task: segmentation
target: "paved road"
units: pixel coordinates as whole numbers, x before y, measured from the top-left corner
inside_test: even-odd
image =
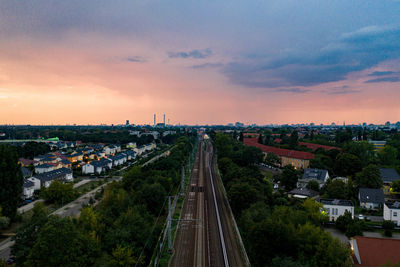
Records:
[[[201,141],[198,148],[189,187],[185,197],[184,205],[181,216],[174,245],[173,255],[170,262],[170,266],[246,266],[243,253],[238,242],[240,237],[236,231],[227,199],[221,190],[222,184],[216,174],[213,153],[213,149],[211,143],[207,141]]]

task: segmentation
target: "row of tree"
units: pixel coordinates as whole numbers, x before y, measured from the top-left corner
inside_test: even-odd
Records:
[[[33,217],[18,230],[12,252],[16,257],[17,265],[22,266],[130,266],[136,265],[143,266],[148,265],[166,216],[166,197],[176,191],[179,184],[181,166],[186,163],[193,148],[195,134],[188,134],[177,139],[169,157],[162,158],[145,167],[134,166],[123,177],[122,182],[113,182],[105,188],[102,199],[95,208],[89,206],[83,209],[78,219],[62,218],[47,215],[40,206],[35,207]]]
[[[273,193],[271,183],[263,177],[255,163],[262,162],[263,156],[258,148],[245,146],[229,136],[219,133],[215,134],[211,132],[210,136],[214,139],[218,157],[218,164],[227,193],[229,201],[233,211],[251,263],[254,266],[351,266],[349,249],[344,246],[321,228],[321,224],[327,220],[327,216],[320,212],[321,205],[312,200],[302,203],[298,200],[289,198],[281,192]],[[295,186],[299,173],[292,168],[288,167],[283,172],[282,180],[289,186]]]

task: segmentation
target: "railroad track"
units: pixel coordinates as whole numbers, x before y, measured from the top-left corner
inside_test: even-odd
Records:
[[[186,194],[183,208],[178,226],[176,238],[174,244],[174,250],[169,266],[245,266],[242,253],[238,243],[237,233],[232,221],[232,217],[228,202],[221,189],[222,184],[215,171],[213,145],[208,141],[201,140],[199,144],[188,191]]]

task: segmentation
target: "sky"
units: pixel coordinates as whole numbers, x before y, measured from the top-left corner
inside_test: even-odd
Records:
[[[120,124],[128,120],[135,124],[153,124],[153,114],[157,114],[157,122],[161,122],[164,112],[172,124],[225,124],[239,121],[247,124],[294,123],[378,123],[400,121],[400,0],[394,0],[334,0],[263,0],[198,1],[186,0],[161,1],[105,0],[37,0],[1,0],[0,5],[0,124]]]

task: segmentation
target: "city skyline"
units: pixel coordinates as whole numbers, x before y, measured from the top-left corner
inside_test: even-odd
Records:
[[[199,3],[107,1],[71,1],[54,4],[50,1],[1,1],[0,9],[0,124],[121,124],[128,119],[135,124],[152,124],[154,112],[160,119],[165,112],[173,124],[226,124],[238,121],[251,124],[336,123],[357,124],[365,122],[383,125],[386,121],[397,122],[400,117],[398,85],[400,81],[400,30],[397,16],[400,11],[400,1],[340,1],[336,2],[296,1],[269,3],[235,1],[231,2]]]

